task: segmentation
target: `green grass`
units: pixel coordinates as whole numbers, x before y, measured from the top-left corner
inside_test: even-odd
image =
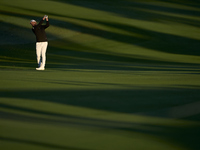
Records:
[[[200,71],[199,67],[200,63],[199,40],[200,6],[198,1],[160,0],[156,1],[152,0],[94,0],[26,0],[1,0],[0,5],[0,39],[0,149],[5,150],[108,150],[185,150],[199,150],[200,126]],[[49,15],[50,27],[46,30],[49,41],[47,53],[46,71],[36,71],[35,39],[28,21],[32,19],[39,21],[44,14]]]

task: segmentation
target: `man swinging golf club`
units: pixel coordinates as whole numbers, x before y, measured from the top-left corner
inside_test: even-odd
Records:
[[[45,29],[49,27],[49,22],[48,17],[46,14],[39,23],[38,25],[37,22],[35,20],[31,20],[30,23],[32,26],[32,30],[36,37],[36,54],[38,66],[39,67],[35,69],[38,70],[45,70],[46,56],[46,52],[48,44],[47,38],[46,36]],[[46,25],[42,25],[42,23],[43,23],[46,18]]]

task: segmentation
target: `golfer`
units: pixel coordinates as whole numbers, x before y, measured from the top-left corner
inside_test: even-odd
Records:
[[[49,27],[49,22],[48,17],[46,14],[39,23],[38,25],[37,22],[35,20],[31,20],[30,23],[32,26],[32,30],[36,37],[36,54],[38,66],[39,67],[35,69],[38,70],[45,70],[46,56],[46,52],[48,44],[47,38],[46,36],[45,29]],[[46,25],[42,25],[45,19],[46,19]]]

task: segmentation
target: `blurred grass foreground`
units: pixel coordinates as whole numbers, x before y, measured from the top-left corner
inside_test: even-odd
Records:
[[[200,0],[194,0],[112,0],[25,0],[0,0],[0,118],[0,150],[7,150],[199,150],[200,128],[200,30]],[[49,15],[50,26],[46,31],[49,42],[46,67],[46,71],[36,71],[35,37],[31,30],[30,22],[31,18],[39,21],[45,14]]]

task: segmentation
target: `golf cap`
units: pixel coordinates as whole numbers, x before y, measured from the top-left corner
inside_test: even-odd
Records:
[[[30,23],[33,22],[37,22],[35,20],[31,20]]]

